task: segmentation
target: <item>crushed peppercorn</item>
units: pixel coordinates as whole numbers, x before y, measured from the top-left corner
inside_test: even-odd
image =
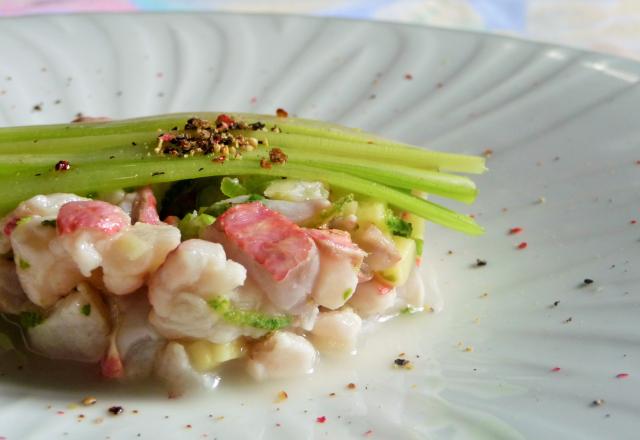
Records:
[[[65,160],[60,160],[59,163],[58,161],[54,167],[54,169],[57,171],[67,171],[72,168],[69,162]]]
[[[271,169],[272,167],[272,165],[270,161],[265,158],[262,158],[260,161],[260,167],[264,169]]]
[[[108,409],[108,412],[114,415],[119,415],[123,413],[124,412],[124,408],[121,406],[113,406]]]
[[[594,283],[594,280],[589,278],[585,278],[583,281],[584,285],[589,285]]]
[[[349,383],[347,386],[348,389],[353,390],[357,388],[355,387],[357,387],[355,383]]]
[[[271,163],[276,164],[285,164],[288,158],[286,154],[279,148],[272,148],[269,152],[269,159]]]
[[[249,129],[256,130],[264,128],[264,124],[260,123],[247,124],[241,121],[237,121],[227,114],[221,114],[216,117],[215,124],[207,120],[194,117],[187,120],[182,132],[175,127],[168,133],[161,133],[158,137],[158,144],[154,150],[156,154],[180,157],[188,157],[196,155],[214,155],[214,160],[220,163],[224,160],[216,160],[221,157],[225,159],[232,158],[240,158],[243,151],[252,151],[258,143],[257,139],[232,133],[231,130],[245,130]]]
[[[87,396],[89,397],[85,397],[82,401],[82,404],[85,406],[90,406],[95,404],[96,402],[97,404],[97,400],[96,398],[92,396]]]
[[[394,366],[399,367],[406,369],[411,369],[414,367],[413,366],[409,360],[401,358],[398,358],[394,360]]]
[[[288,117],[288,113],[285,109],[281,108],[277,108],[279,109],[276,109],[276,116],[280,118],[286,118]]]
[[[487,261],[485,260],[480,259],[476,259],[476,267],[483,267],[487,265]]]

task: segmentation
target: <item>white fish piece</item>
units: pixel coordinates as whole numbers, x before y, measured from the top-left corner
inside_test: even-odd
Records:
[[[47,195],[37,195],[19,204],[15,210],[0,220],[0,254],[5,254],[11,250],[11,244],[9,238],[19,219],[32,216],[36,216],[48,218],[55,218],[61,206],[72,201],[80,201],[89,199],[72,194],[64,193],[55,193]]]
[[[394,306],[397,296],[397,292],[395,288],[386,285],[378,282],[375,279],[358,285],[354,295],[349,301],[348,304],[353,307],[358,314],[364,318],[383,314]]]
[[[246,267],[250,277],[261,286],[273,304],[287,311],[304,302],[310,293],[319,269],[318,251],[310,237],[298,226],[282,215],[267,208],[258,201],[234,206],[218,217],[215,223],[204,230],[203,239],[222,244],[229,257]]]
[[[28,221],[22,222],[14,229],[11,235],[11,242],[14,253],[14,258],[20,283],[30,301],[39,306],[45,308],[52,306],[57,300],[70,292],[84,278],[71,256],[57,244],[56,228],[42,225],[43,217],[33,216]]]
[[[124,380],[137,380],[151,376],[156,357],[161,349],[166,345],[166,341],[147,320],[151,307],[147,299],[147,293],[144,289],[133,294],[124,296],[114,297],[118,314],[116,333],[116,341],[118,352],[121,357],[124,368]]]
[[[57,230],[61,247],[70,254],[84,276],[89,277],[92,271],[102,265],[102,249],[114,235],[131,225],[131,218],[120,208],[102,201],[88,200],[90,201],[77,201],[64,204],[60,209],[56,218]]]
[[[29,300],[23,290],[18,277],[15,262],[10,260],[0,257],[0,313],[17,314],[29,308]]]
[[[226,324],[217,313],[212,310],[207,301],[223,294],[235,303],[241,304],[254,303],[255,298],[251,296],[250,290],[239,289],[245,281],[246,271],[241,265],[231,260],[227,260],[224,250],[221,245],[198,239],[192,239],[181,243],[176,250],[172,252],[157,272],[153,275],[149,284],[149,300],[153,308],[149,318],[154,327],[163,335],[169,339],[183,338],[206,339],[215,343],[227,343],[242,335],[254,337],[260,337],[266,331],[253,328]]]
[[[220,380],[217,375],[208,373],[199,373],[192,367],[187,353],[183,345],[177,342],[171,341],[160,352],[155,362],[154,368],[155,374],[158,377],[165,383],[168,389],[170,397],[177,397],[190,390],[199,389],[212,389],[216,387]]]
[[[296,224],[301,225],[305,224],[320,214],[324,209],[328,208],[331,204],[327,199],[318,199],[293,202],[295,201],[277,200],[265,199],[260,201],[262,203],[268,208],[272,210],[280,213]]]
[[[256,380],[260,381],[270,379],[287,378],[311,373],[315,365],[317,356],[316,350],[308,340],[297,334],[285,331],[278,331],[271,334],[267,339],[256,344],[252,348],[246,366],[248,373]]]
[[[263,194],[270,199],[283,200],[283,201],[300,202],[312,200],[326,200],[329,196],[329,192],[323,183],[319,181],[305,181],[293,179],[278,179],[270,182]]]
[[[336,353],[354,353],[356,349],[357,338],[362,326],[362,319],[352,310],[348,308],[341,310],[324,312],[320,313],[311,332],[311,340],[316,348],[321,352]]]
[[[117,295],[124,295],[134,292],[143,286],[148,279],[160,266],[165,260],[168,254],[180,245],[180,232],[178,228],[164,224],[150,224],[139,222],[134,225],[123,230],[101,245],[101,264],[103,271],[103,280],[106,287],[109,291]]]
[[[35,351],[49,358],[71,360],[90,363],[98,362],[107,350],[109,334],[111,330],[108,311],[100,296],[100,294],[85,283],[81,283],[76,290],[57,302],[50,313],[43,322],[27,330],[28,345]]]
[[[358,283],[358,273],[366,253],[353,243],[348,232],[337,230],[306,229],[305,231],[312,237],[319,251],[320,259],[320,269],[315,281],[312,292],[312,297],[317,304],[330,309],[337,309],[344,305],[354,292]]]
[[[372,271],[380,271],[388,268],[392,266],[400,260],[401,256],[392,240],[383,233],[377,226],[370,224],[365,229],[354,234],[354,240],[363,250],[367,252],[367,256],[364,261]]]

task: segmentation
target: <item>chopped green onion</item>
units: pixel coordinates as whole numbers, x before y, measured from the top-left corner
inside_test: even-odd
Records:
[[[90,316],[91,312],[91,304],[88,303],[88,304],[83,305],[81,308],[81,313],[85,316]]]
[[[269,315],[261,312],[248,310],[242,310],[234,307],[228,298],[218,296],[208,302],[211,308],[221,315],[224,320],[233,325],[246,326],[270,331],[274,331],[289,326],[293,321],[292,317],[285,315]]]

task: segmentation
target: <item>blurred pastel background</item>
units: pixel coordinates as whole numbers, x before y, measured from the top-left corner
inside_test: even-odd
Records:
[[[288,13],[322,16],[332,16],[424,24],[507,33],[533,39],[597,50],[633,58],[640,59],[640,0],[0,0],[0,16],[54,13],[140,11],[214,11]]]

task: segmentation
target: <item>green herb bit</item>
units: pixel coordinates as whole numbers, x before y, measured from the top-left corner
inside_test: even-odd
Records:
[[[392,210],[388,209],[387,212],[385,221],[391,233],[398,236],[405,237],[410,237],[412,232],[413,227],[411,223],[405,221],[398,216],[394,214]]]
[[[343,299],[346,301],[350,297],[353,292],[353,289],[351,288],[347,288],[343,293]]]
[[[246,326],[270,331],[274,331],[289,326],[293,321],[292,317],[285,315],[269,315],[261,312],[249,310],[241,310],[234,307],[228,298],[218,296],[208,302],[209,306],[214,310],[221,315],[224,320],[231,324],[241,326]]]
[[[25,311],[20,313],[19,318],[20,323],[23,328],[28,329],[33,328],[40,324],[44,321],[44,317],[39,312],[33,311]]]
[[[21,218],[16,222],[16,226],[19,226],[28,223],[32,218],[32,216],[29,216]]]
[[[31,266],[29,262],[21,258],[19,260],[19,268],[23,270],[29,269]]]
[[[82,306],[80,312],[85,316],[90,316],[91,312],[91,304],[86,304]]]
[[[51,227],[55,227],[57,226],[57,222],[56,219],[46,219],[41,222],[42,227],[43,226]]]
[[[10,336],[4,333],[0,333],[0,355],[8,351],[15,350],[15,346]]]
[[[401,309],[400,313],[404,315],[408,315],[413,314],[419,311],[419,310],[411,306],[407,306],[402,309]]]
[[[264,197],[259,194],[250,194],[247,200],[247,202],[260,201],[265,199],[265,197]]]
[[[245,186],[241,184],[239,178],[235,177],[234,178],[228,177],[224,177],[221,181],[220,189],[222,193],[226,196],[230,198],[248,194],[249,192]]]
[[[208,226],[215,222],[215,217],[202,213],[199,214],[194,212],[186,214],[178,223],[178,227],[181,233],[181,237],[183,241],[188,239],[199,238],[202,231]]]
[[[218,217],[232,207],[232,203],[224,201],[219,201],[210,206],[205,208],[201,208],[200,214],[207,214],[214,217]]]
[[[354,194],[348,194],[335,201],[332,205],[325,209],[321,212],[318,219],[315,223],[319,226],[326,225],[332,220],[340,215],[347,204],[354,201]]]

